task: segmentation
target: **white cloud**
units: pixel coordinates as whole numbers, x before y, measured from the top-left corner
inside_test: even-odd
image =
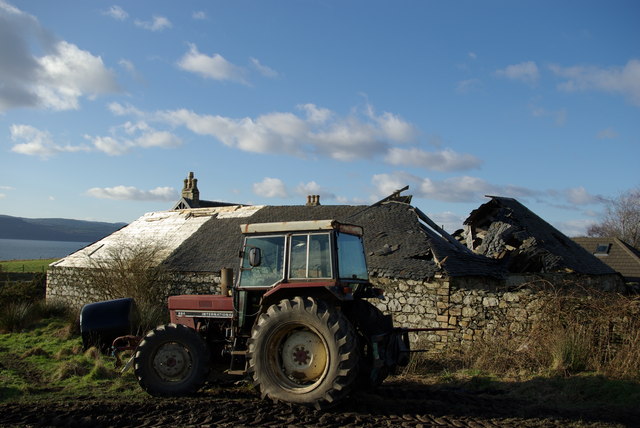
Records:
[[[322,108],[318,108],[316,105],[309,103],[305,104],[297,105],[297,108],[305,112],[307,116],[307,121],[308,121],[314,124],[321,124],[325,123],[332,118],[333,114],[330,109]]]
[[[533,84],[537,82],[540,74],[536,63],[532,61],[528,61],[517,64],[510,65],[503,69],[495,71],[498,76],[506,77],[511,80],[518,80],[529,84]]]
[[[206,55],[199,52],[195,44],[190,44],[188,52],[179,60],[177,64],[181,69],[201,75],[203,77],[223,81],[228,80],[248,84],[244,78],[244,70],[228,61],[218,53],[211,56]]]
[[[134,122],[127,122],[111,130],[112,135],[108,136],[94,136],[86,135],[85,138],[91,141],[95,150],[99,151],[111,156],[117,156],[125,154],[136,148],[173,148],[182,145],[182,140],[176,135],[166,131],[159,131],[153,128],[143,121]]]
[[[149,131],[134,140],[136,146],[145,148],[156,147],[166,148],[177,147],[182,144],[182,140],[175,135],[165,131]]]
[[[151,21],[147,21],[135,20],[134,24],[137,26],[146,30],[157,32],[158,31],[162,31],[169,28],[172,28],[172,24],[166,17],[160,16],[153,16]]]
[[[580,186],[581,187],[572,188],[565,190],[564,193],[568,202],[575,205],[585,205],[599,203],[606,201],[602,196],[590,194],[584,187]]]
[[[428,217],[432,219],[436,224],[440,226],[449,233],[452,233],[459,229],[461,229],[466,218],[454,213],[450,211],[446,211],[441,213],[427,213]]]
[[[158,187],[154,189],[146,191],[137,189],[136,187],[119,185],[119,186],[103,188],[96,187],[88,189],[86,193],[89,196],[101,199],[126,200],[153,201],[172,201],[176,199],[178,195],[175,189],[171,187]]]
[[[482,84],[481,80],[476,78],[472,78],[458,82],[455,89],[457,93],[464,94],[472,92],[481,88]]]
[[[202,11],[194,11],[192,14],[192,18],[196,20],[206,20],[207,18],[206,12]]]
[[[144,80],[142,76],[138,71],[132,61],[123,58],[118,61],[118,64],[132,77],[139,82],[141,82]]]
[[[320,155],[343,161],[372,158],[386,153],[391,144],[405,142],[416,134],[414,127],[397,116],[390,113],[375,115],[369,108],[364,115],[353,114],[346,117],[341,117],[326,109],[319,108],[312,104],[306,104],[299,107],[305,114],[304,118],[293,113],[279,112],[269,113],[253,118],[232,118],[215,115],[201,115],[185,109],[153,113],[155,120],[164,121],[174,126],[184,126],[196,134],[213,136],[224,144],[244,151],[260,153],[281,153],[304,157],[310,155]],[[119,111],[123,108],[118,105],[114,110]]]
[[[262,197],[273,198],[284,198],[288,197],[288,193],[285,185],[283,181],[279,179],[275,178],[265,177],[262,182],[256,183],[253,184],[253,190],[254,194]]]
[[[550,65],[550,70],[558,76],[567,79],[558,85],[558,89],[569,92],[592,90],[625,95],[633,104],[640,106],[640,60],[632,59],[624,67],[617,67],[601,68],[593,66],[583,66],[563,67],[556,65]]]
[[[71,43],[58,39],[40,25],[37,19],[4,2],[0,2],[0,49],[2,56],[0,63],[0,74],[2,81],[0,88],[0,112],[19,107],[32,107],[59,110],[78,109],[80,97],[94,97],[101,94],[119,92],[120,89],[111,70],[107,69],[101,58],[86,51]]]
[[[535,117],[548,117],[552,118],[556,126],[564,126],[567,121],[567,113],[566,109],[552,110],[548,110],[544,108],[540,107],[531,106],[531,114]]]
[[[477,54],[474,52],[468,52],[468,57],[473,60],[477,59]]]
[[[107,136],[98,136],[94,137],[86,135],[85,138],[91,141],[95,149],[111,156],[117,156],[125,154],[129,152],[131,148],[131,144],[127,141],[121,141],[115,138]]]
[[[615,139],[619,136],[617,132],[612,128],[607,128],[602,130],[597,133],[596,138],[601,139],[607,139],[605,140]]]
[[[564,234],[569,237],[582,237],[587,235],[587,231],[589,227],[595,223],[593,220],[585,219],[574,219],[576,220],[571,220],[559,222],[555,222],[553,225]]]
[[[32,126],[26,125],[17,125],[15,124],[10,127],[11,139],[18,143],[13,146],[11,150],[16,153],[32,156],[38,156],[44,160],[60,153],[86,151],[91,150],[85,146],[61,145],[55,144],[49,132],[40,130]]]
[[[472,169],[480,167],[482,161],[478,158],[470,154],[461,154],[449,149],[433,152],[429,152],[416,148],[406,149],[394,147],[390,149],[385,159],[387,163],[397,166],[410,166],[422,168],[429,170],[446,172],[451,171],[459,171]]]
[[[483,200],[485,195],[496,195],[510,197],[524,197],[536,195],[536,191],[520,187],[508,185],[494,185],[480,178],[468,176],[451,177],[440,181],[416,176],[399,171],[392,174],[380,174],[372,176],[372,182],[377,190],[376,196],[385,196],[407,185],[412,187],[412,192],[416,197],[437,200],[445,202],[478,202]]]
[[[6,198],[6,194],[2,193],[0,193],[0,199],[4,199]]]
[[[101,12],[105,15],[117,20],[122,21],[126,20],[129,16],[127,12],[119,6],[118,5],[114,5],[105,11]]]
[[[45,106],[57,110],[77,109],[79,105],[78,98],[84,94],[93,97],[100,94],[110,93],[120,91],[111,71],[105,68],[101,58],[96,57],[72,44],[63,41],[56,44],[56,52],[38,59],[41,68],[39,74],[40,84],[35,87],[35,91],[43,102]]]
[[[260,63],[258,59],[254,58],[250,58],[250,60],[254,68],[261,74],[266,77],[273,78],[279,77],[279,73],[271,68]]]
[[[140,117],[146,116],[144,112],[134,107],[129,104],[123,105],[117,102],[113,102],[108,105],[109,111],[117,116],[124,116],[128,115]]]
[[[312,195],[319,195],[321,198],[321,200],[327,199],[329,200],[333,200],[337,199],[336,195],[320,186],[319,184],[313,181],[306,183],[299,183],[295,189],[295,193],[303,196]]]

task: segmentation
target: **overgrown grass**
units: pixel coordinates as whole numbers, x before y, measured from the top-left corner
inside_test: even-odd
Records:
[[[33,400],[68,397],[87,396],[98,398],[126,398],[136,399],[144,396],[130,371],[122,376],[114,366],[114,359],[102,355],[94,349],[83,352],[80,337],[74,333],[69,320],[65,318],[54,317],[41,320],[28,329],[19,333],[0,334],[0,402],[20,400]]]
[[[525,334],[515,334],[509,330],[507,321],[489,334],[465,347],[450,347],[439,353],[416,353],[403,375],[426,377],[447,386],[472,390],[477,392],[500,393],[540,406],[573,410],[603,408],[615,411],[636,410],[640,397],[640,298],[588,290],[573,289],[549,294],[530,330]],[[417,343],[416,348],[429,348],[427,344]]]
[[[22,331],[44,319],[54,317],[69,321],[69,328],[76,319],[76,314],[68,306],[61,302],[57,301],[46,301],[43,299],[33,303],[26,300],[20,300],[3,303],[3,309],[0,313],[0,333],[9,333]]]
[[[0,271],[5,272],[15,272],[22,273],[20,272],[35,273],[44,273],[50,264],[60,259],[55,258],[53,259],[45,259],[23,260],[0,261]]]

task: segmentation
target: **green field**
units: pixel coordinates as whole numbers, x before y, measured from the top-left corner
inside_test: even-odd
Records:
[[[4,261],[0,261],[0,271],[7,272],[29,272],[31,273],[46,272],[48,265],[58,260],[58,257],[53,259],[20,260]]]

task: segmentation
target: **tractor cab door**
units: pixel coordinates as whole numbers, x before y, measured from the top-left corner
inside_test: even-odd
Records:
[[[245,288],[269,288],[284,280],[285,249],[286,237],[283,235],[272,236],[252,237],[246,237],[238,287],[242,289]]]

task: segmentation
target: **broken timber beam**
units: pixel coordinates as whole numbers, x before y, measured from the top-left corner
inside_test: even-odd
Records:
[[[423,212],[417,207],[411,207],[416,213],[419,219],[426,223],[430,227],[439,234],[450,243],[460,250],[466,252],[470,252],[472,251],[462,244],[434,222]]]

